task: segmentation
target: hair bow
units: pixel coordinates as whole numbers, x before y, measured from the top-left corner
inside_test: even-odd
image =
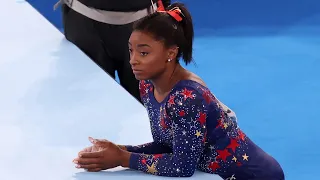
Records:
[[[179,22],[182,21],[183,17],[182,19],[183,14],[180,9],[179,7],[175,7],[167,11],[166,11],[162,2],[162,0],[159,0],[158,3],[158,7],[157,11],[159,12],[163,12],[167,13],[171,16],[177,21]]]

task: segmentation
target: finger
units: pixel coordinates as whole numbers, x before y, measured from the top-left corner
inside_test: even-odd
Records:
[[[103,151],[98,151],[94,152],[83,152],[79,153],[79,157],[82,158],[98,158],[103,156]]]
[[[96,142],[110,142],[108,140],[104,139],[95,139]]]
[[[97,140],[91,137],[88,137],[89,141],[94,144],[96,141]]]
[[[92,147],[88,147],[84,149],[79,152],[78,154],[79,158],[82,153],[91,152],[92,151]]]
[[[82,165],[95,164],[101,164],[101,159],[97,158],[79,158],[73,162],[76,164]]]
[[[92,146],[88,147],[87,147],[81,150],[78,154],[84,152],[90,152],[94,149],[93,148]]]
[[[101,146],[105,146],[109,144],[110,142],[110,141],[103,139],[96,139],[94,138],[90,137],[88,138],[91,143],[95,145]]]
[[[97,168],[93,169],[87,169],[88,172],[98,172],[102,170],[102,168]]]
[[[98,139],[90,137],[88,137],[89,141],[94,144],[94,143],[99,142],[110,142],[108,140],[104,139]]]
[[[94,144],[95,147],[102,148],[103,149],[108,148],[108,147],[110,143],[111,142],[105,141],[96,141]]]
[[[99,146],[98,146],[93,146],[89,148],[81,151],[78,153],[78,157],[81,157],[83,155],[81,154],[88,153],[99,152],[107,148]]]
[[[87,147],[82,150],[82,152],[91,152],[93,148],[92,146],[88,147]]]
[[[79,158],[75,158],[75,160],[74,158],[72,162],[76,164],[78,163]]]
[[[75,166],[78,168],[89,169],[95,169],[102,168],[101,165],[97,164],[89,164],[87,165],[79,165]]]

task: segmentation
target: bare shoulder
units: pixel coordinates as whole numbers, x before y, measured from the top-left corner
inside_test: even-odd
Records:
[[[203,80],[197,75],[191,72],[189,72],[186,78],[186,79],[194,81],[202,85],[202,86],[207,87],[207,86]]]
[[[236,114],[233,110],[223,103],[210,91],[210,93],[217,101],[219,105],[222,109],[223,111],[227,113],[229,117],[233,119],[233,120],[237,122],[237,118]],[[205,87],[207,87],[207,86],[203,80],[198,76],[195,74],[190,72],[188,79],[196,82],[200,84]]]

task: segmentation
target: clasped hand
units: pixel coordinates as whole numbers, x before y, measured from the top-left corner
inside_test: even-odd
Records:
[[[72,161],[76,164],[76,168],[81,168],[86,169],[86,170],[91,172],[95,172],[112,168],[119,166],[125,166],[126,156],[126,152],[119,148],[118,146],[111,142],[107,140],[100,140],[89,137],[89,140],[93,145],[84,149],[78,153],[78,157]]]

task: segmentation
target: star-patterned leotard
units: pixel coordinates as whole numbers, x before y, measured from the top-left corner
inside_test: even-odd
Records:
[[[148,81],[140,81],[140,91],[143,102],[148,111],[153,139],[153,142],[137,146],[126,146],[128,151],[132,152],[129,168],[161,176],[178,177],[187,177],[192,176],[196,169],[204,172],[217,174],[224,179],[233,180],[284,180],[284,174],[282,169],[276,160],[266,153],[256,145],[242,132],[233,118],[229,117],[227,112],[222,108],[221,104],[207,88],[196,82],[191,80],[182,80],[176,84],[167,97],[162,102],[158,102],[154,96],[152,83]]]

